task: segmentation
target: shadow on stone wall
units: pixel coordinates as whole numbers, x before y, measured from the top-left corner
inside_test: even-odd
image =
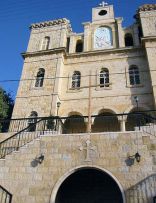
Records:
[[[127,203],[139,203],[137,202],[146,203],[155,203],[154,200],[154,199],[156,196],[156,173],[147,177],[130,188],[126,191]]]

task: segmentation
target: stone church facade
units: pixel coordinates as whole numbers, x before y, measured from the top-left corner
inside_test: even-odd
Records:
[[[156,4],[147,4],[140,7],[137,11],[134,24],[126,28],[122,27],[122,18],[114,16],[114,7],[103,2],[97,7],[92,9],[92,21],[83,23],[84,33],[73,33],[70,23],[66,18],[33,24],[30,26],[31,32],[27,50],[23,55],[24,63],[21,79],[18,90],[12,119],[32,118],[55,117],[63,118],[62,122],[66,127],[66,133],[60,126],[57,132],[50,132],[42,133],[16,152],[11,153],[0,161],[0,184],[13,194],[13,203],[100,203],[156,203],[156,148],[155,125],[149,126],[144,130],[140,125],[132,129],[133,119],[128,115],[136,111],[146,112],[155,110],[156,92],[156,20]],[[99,122],[98,116],[109,116],[111,119],[109,131],[105,132],[107,125]],[[41,162],[34,166],[32,161],[39,155],[43,156]],[[78,118],[80,124],[70,123],[68,118]],[[31,133],[35,136],[35,130],[41,128],[37,126]],[[25,131],[22,135],[22,139],[29,134]]]

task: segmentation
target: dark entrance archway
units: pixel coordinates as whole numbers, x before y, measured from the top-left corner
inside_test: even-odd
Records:
[[[111,176],[110,176],[102,171],[94,169],[87,168],[85,169],[79,170],[72,174],[63,182],[58,191],[56,198],[55,203],[123,203],[123,199],[122,194],[118,185]]]
[[[115,114],[108,112],[104,112],[102,113],[101,113],[95,118],[94,123],[92,126],[92,130],[93,134],[95,132],[116,132],[120,131],[120,122],[119,124],[118,118]]]
[[[78,115],[71,115],[73,116],[69,116],[66,120],[64,124],[64,127],[63,134],[78,133],[84,133],[86,132],[86,128],[85,124],[84,119],[82,116]]]

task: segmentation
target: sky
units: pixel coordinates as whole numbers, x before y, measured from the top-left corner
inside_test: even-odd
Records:
[[[66,18],[70,20],[72,25],[73,32],[83,32],[82,22],[86,22],[91,21],[92,9],[93,7],[97,7],[102,1],[98,0],[40,0],[0,0],[0,43],[1,47],[0,60],[0,84],[7,92],[11,93],[13,98],[15,98],[18,85],[18,81],[10,81],[13,80],[19,80],[21,75],[23,63],[24,62],[21,53],[26,52],[27,46],[29,39],[30,33],[29,26],[33,23],[45,21],[52,20],[60,18]],[[131,25],[134,21],[133,17],[137,9],[140,5],[152,3],[156,3],[156,0],[108,0],[107,3],[114,5],[115,17],[124,17],[123,26],[125,27]]]

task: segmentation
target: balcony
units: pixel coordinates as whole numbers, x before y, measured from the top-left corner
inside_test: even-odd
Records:
[[[0,158],[5,158],[6,155],[19,150],[19,148],[25,145],[35,139],[41,136],[53,136],[62,135],[66,136],[66,134],[83,134],[88,133],[93,135],[98,133],[99,135],[103,134],[107,134],[109,132],[142,131],[149,134],[155,134],[155,128],[156,118],[153,116],[155,112],[151,111],[149,112],[140,112],[128,114],[108,114],[110,113],[99,115],[94,115],[89,118],[86,116],[82,116],[58,117],[59,116],[51,117],[40,117],[16,119],[6,120],[0,120],[0,131],[1,129],[0,138]]]
[[[111,132],[134,131],[149,127],[155,125],[156,119],[154,115],[156,111],[148,111],[144,112],[140,112],[127,114],[114,114],[106,113],[108,114],[95,115],[91,116],[91,123],[90,125],[91,127],[89,132],[88,129],[89,121],[88,116],[83,116],[75,115],[68,117],[60,117],[56,116],[44,117],[25,118],[5,120],[1,119],[0,122],[0,133],[18,133],[24,130],[25,133],[36,132],[40,132],[40,134],[52,133],[53,134],[75,134],[86,133],[91,132],[89,133]]]

